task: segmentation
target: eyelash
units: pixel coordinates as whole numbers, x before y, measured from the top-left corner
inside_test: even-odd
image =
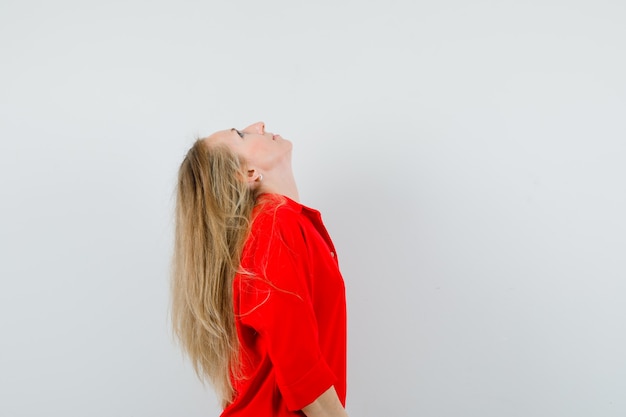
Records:
[[[244,136],[243,132],[239,131],[240,130],[235,129],[236,132],[242,139]]]

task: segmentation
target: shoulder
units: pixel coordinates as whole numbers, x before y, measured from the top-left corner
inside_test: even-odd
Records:
[[[302,217],[302,205],[284,196],[273,194],[264,194],[258,200],[252,216],[252,232],[257,232],[265,233],[278,231],[283,234],[299,230]]]
[[[302,262],[307,253],[305,231],[306,219],[302,216],[301,204],[280,195],[263,195],[255,207],[252,216],[250,230],[243,249],[241,264],[244,269],[254,272],[258,269],[263,270],[262,275],[267,275],[272,268],[286,268]]]

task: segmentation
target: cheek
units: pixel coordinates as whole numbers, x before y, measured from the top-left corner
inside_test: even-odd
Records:
[[[268,153],[266,148],[260,144],[255,142],[256,143],[249,143],[242,147],[241,152],[242,157],[251,165],[264,166],[268,158]]]

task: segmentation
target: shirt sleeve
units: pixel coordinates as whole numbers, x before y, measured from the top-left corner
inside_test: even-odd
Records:
[[[306,240],[295,213],[283,213],[276,216],[268,216],[264,219],[258,219],[261,223],[257,226],[246,262],[241,263],[249,274],[240,283],[239,296],[240,318],[242,323],[255,329],[267,351],[275,371],[276,381],[287,406],[292,411],[299,410],[312,402],[335,383],[336,378],[323,357],[319,345],[317,321],[311,297],[311,285],[307,260]]]

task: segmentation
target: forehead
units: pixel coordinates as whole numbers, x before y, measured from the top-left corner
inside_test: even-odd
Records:
[[[237,133],[230,129],[226,130],[218,131],[210,135],[203,139],[203,141],[206,145],[225,144],[231,146],[236,143],[235,138],[238,137]]]

